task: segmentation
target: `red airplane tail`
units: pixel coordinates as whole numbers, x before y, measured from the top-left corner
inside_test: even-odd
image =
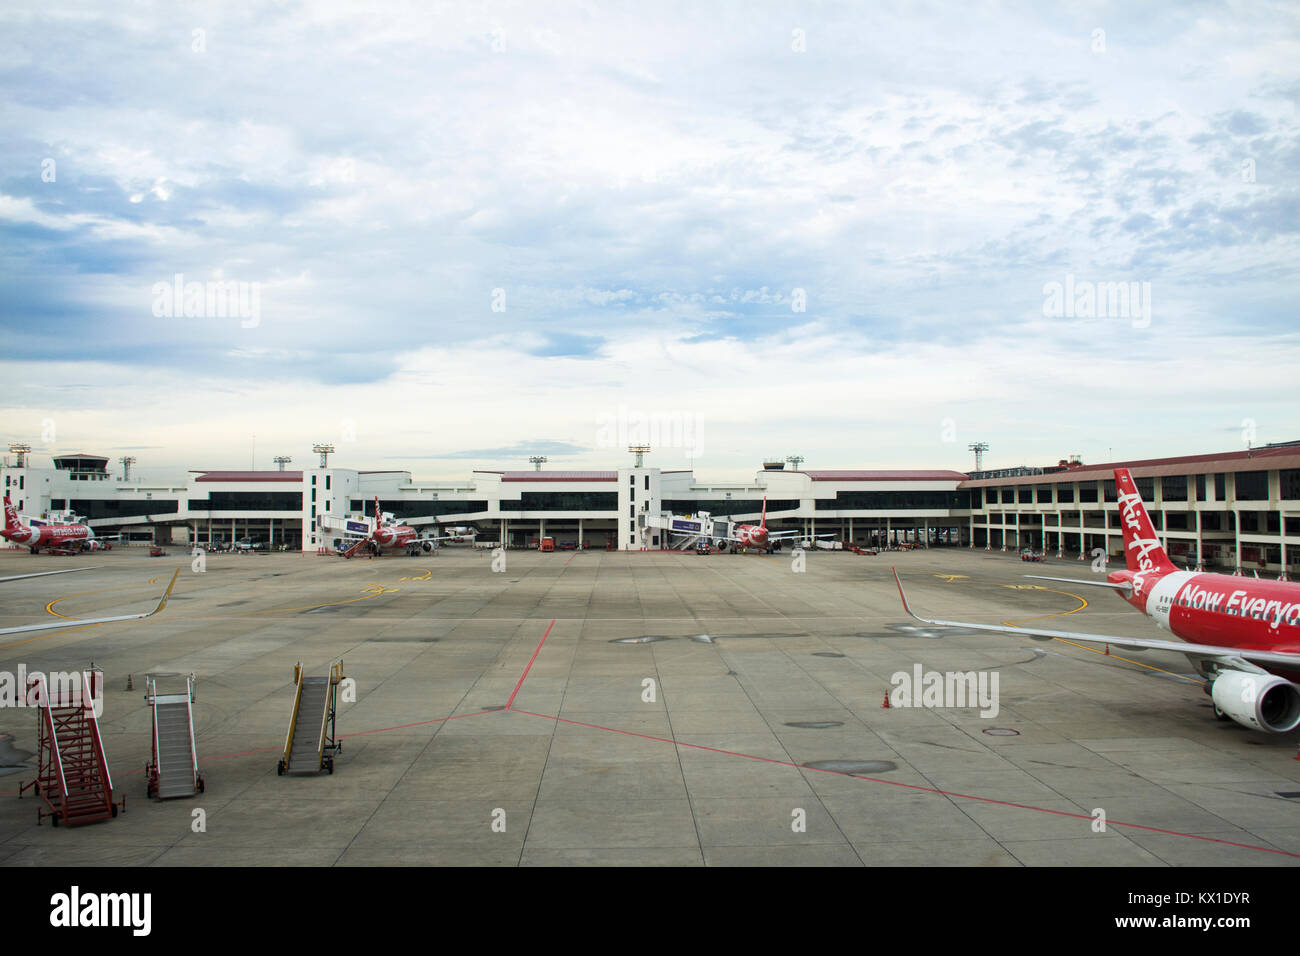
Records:
[[[4,502],[5,522],[4,529],[5,533],[21,530],[21,524],[18,518],[18,515],[7,493],[4,498]]]
[[[382,526],[382,516],[380,506],[380,500],[378,496],[375,496],[374,501],[374,510],[375,526],[376,530]]]
[[[766,502],[766,497],[764,496],[763,500],[761,516],[760,523],[760,528],[765,530]]]
[[[1113,474],[1116,485],[1127,567],[1129,571],[1166,573],[1178,570],[1164,551],[1129,469],[1116,469]]]

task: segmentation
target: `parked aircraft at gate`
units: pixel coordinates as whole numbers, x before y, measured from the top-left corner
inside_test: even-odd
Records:
[[[716,542],[720,548],[725,546],[724,542],[731,542],[737,547],[750,547],[768,552],[779,550],[781,543],[786,541],[833,537],[833,534],[808,535],[796,530],[774,532],[766,527],[766,497],[764,497],[759,525],[741,524],[734,526],[734,535],[719,537]]]
[[[392,514],[381,512],[379,497],[374,498],[374,519],[370,521],[346,519],[340,524],[331,522],[328,516],[321,516],[320,525],[323,530],[338,530],[353,543],[339,552],[346,559],[361,551],[367,551],[372,554],[379,554],[386,550],[403,550],[412,555],[433,550],[439,541],[462,541],[474,535],[473,528],[453,528],[451,535],[421,535],[415,528],[394,522]]]

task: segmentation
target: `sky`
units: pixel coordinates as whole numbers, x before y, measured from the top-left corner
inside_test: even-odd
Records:
[[[627,444],[650,443],[648,463],[722,481],[749,478],[767,457],[803,456],[803,468],[973,468],[970,442],[988,442],[985,467],[1195,454],[1299,438],[1300,7],[1293,3],[402,3],[130,4],[8,2],[0,10],[0,438],[32,445],[38,466],[59,452],[135,457],[138,476],[172,476],[191,468],[270,468],[277,454],[307,466],[317,441],[335,445],[334,465],[454,480],[482,468],[605,468],[631,463]]]

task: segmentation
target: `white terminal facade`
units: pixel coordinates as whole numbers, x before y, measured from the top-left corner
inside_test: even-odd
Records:
[[[605,471],[474,471],[463,481],[415,481],[409,472],[326,467],[279,471],[192,471],[184,482],[157,484],[118,480],[107,472],[108,459],[91,455],[54,455],[51,467],[40,467],[30,453],[4,460],[3,488],[24,516],[39,519],[71,513],[84,518],[99,534],[124,533],[135,539],[180,545],[217,546],[243,538],[306,553],[335,547],[331,533],[319,531],[318,516],[371,516],[374,498],[400,521],[430,532],[443,525],[474,526],[480,546],[532,547],[543,536],[594,548],[657,550],[673,544],[649,516],[710,514],[716,519],[757,522],[766,496],[769,527],[830,534],[847,543],[866,545],[908,541],[999,549],[1029,547],[1088,553],[1102,547],[1114,559],[1122,549],[1112,469],[1129,466],[1171,555],[1185,564],[1294,572],[1300,560],[1300,442],[1239,452],[1092,465],[1066,461],[1053,468],[1023,468],[974,475],[936,470],[790,470],[768,464],[748,482],[705,482],[690,471],[637,466]]]

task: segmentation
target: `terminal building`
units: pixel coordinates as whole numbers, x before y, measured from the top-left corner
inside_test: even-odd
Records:
[[[689,470],[666,470],[640,465],[601,471],[473,471],[461,481],[415,481],[407,471],[360,470],[324,465],[314,469],[270,471],[192,471],[184,481],[163,484],[114,479],[103,456],[57,455],[49,467],[37,467],[29,452],[4,460],[4,490],[24,516],[43,521],[71,514],[84,519],[100,534],[124,533],[129,539],[211,548],[246,539],[273,549],[312,552],[335,549],[337,543],[320,528],[319,516],[373,516],[374,502],[403,522],[432,532],[443,524],[474,526],[479,545],[527,548],[543,537],[593,548],[655,550],[674,546],[651,516],[698,515],[757,522],[766,497],[768,526],[812,535],[829,533],[847,545],[906,543],[1016,549],[1028,547],[1073,555],[1103,549],[1113,558],[1121,556],[1122,542],[1112,470],[1131,467],[1157,529],[1177,563],[1291,573],[1300,554],[1300,442],[1237,452],[1090,465],[1075,460],[1044,468],[1025,467],[973,474],[939,470],[787,470],[781,462],[766,465],[748,482],[709,482]]]

